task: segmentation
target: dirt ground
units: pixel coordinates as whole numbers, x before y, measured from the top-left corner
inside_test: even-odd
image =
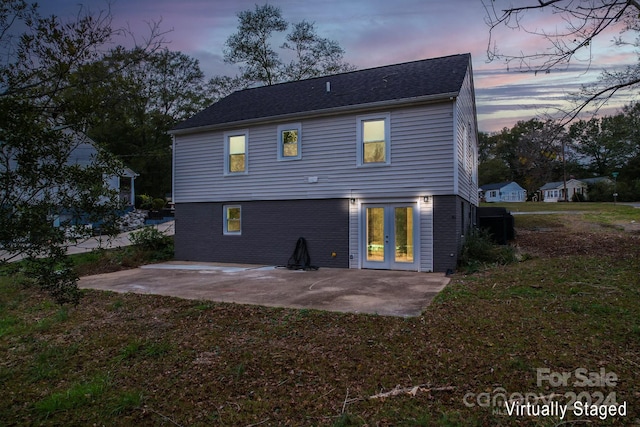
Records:
[[[604,255],[609,256],[614,254],[622,259],[632,256],[637,253],[640,242],[640,224],[627,222],[609,226],[605,226],[569,218],[551,227],[517,228],[516,239],[514,243],[520,250],[534,256],[547,257],[552,257],[574,255],[593,255],[597,256]]]

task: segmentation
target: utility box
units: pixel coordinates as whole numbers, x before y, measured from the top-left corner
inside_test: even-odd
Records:
[[[506,208],[498,207],[478,207],[476,211],[477,213],[477,223],[479,228],[488,230],[496,244],[505,245],[515,238],[514,219],[510,212]]]

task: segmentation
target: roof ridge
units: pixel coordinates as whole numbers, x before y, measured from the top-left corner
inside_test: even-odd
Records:
[[[349,108],[354,109],[358,106],[386,103],[397,103],[407,100],[421,99],[431,103],[439,97],[449,100],[460,91],[465,78],[471,70],[471,53],[464,53],[432,58],[428,58],[352,71],[269,85],[253,87],[236,91],[175,126],[172,131],[176,131],[229,124],[237,125],[243,122],[263,120],[269,117],[284,117],[320,111],[337,111]]]
[[[272,87],[302,82],[308,82],[314,80],[319,80],[331,77],[346,75],[369,71],[380,70],[385,68],[398,67],[415,63],[430,61],[443,60],[447,58],[466,56],[471,56],[471,53],[467,52],[467,53],[452,54],[439,57],[426,58],[408,61],[400,63],[389,64],[366,68],[342,72],[333,74],[329,74],[297,80],[293,80],[280,82],[269,85],[266,85],[250,87],[233,92],[234,93],[265,88],[266,87]]]

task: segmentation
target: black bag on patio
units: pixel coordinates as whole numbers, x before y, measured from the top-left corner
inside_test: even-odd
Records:
[[[291,270],[316,270],[319,268],[311,265],[311,259],[308,251],[306,239],[304,237],[300,237],[297,242],[295,249],[292,255],[289,259],[287,263],[286,267]]]

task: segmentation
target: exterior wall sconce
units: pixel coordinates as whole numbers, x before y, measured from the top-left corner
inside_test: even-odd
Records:
[[[429,202],[430,198],[430,196],[424,196],[423,199],[424,202]]]
[[[355,204],[356,203],[356,199],[355,198],[351,198],[350,201],[351,204]]]

